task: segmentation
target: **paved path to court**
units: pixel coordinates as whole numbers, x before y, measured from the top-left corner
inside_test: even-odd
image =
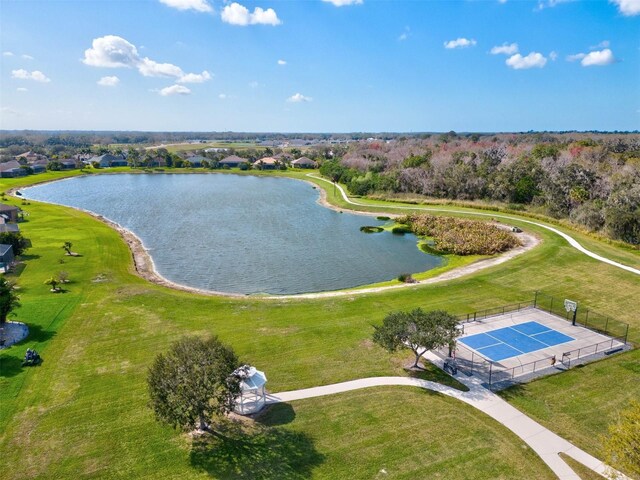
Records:
[[[612,469],[599,460],[570,443],[533,420],[481,385],[479,380],[473,377],[467,377],[463,374],[458,374],[455,378],[470,389],[467,393],[438,383],[409,377],[376,377],[360,379],[341,383],[267,395],[267,403],[272,404],[341,393],[354,390],[382,386],[412,386],[432,390],[457,399],[470,405],[490,416],[512,431],[530,446],[561,480],[580,480],[579,476],[557,455],[562,452],[594,471],[602,475],[615,472],[620,480],[629,478]],[[442,360],[429,351],[424,357],[434,364],[441,366]]]
[[[382,207],[391,209],[410,210],[420,210],[459,213],[463,214],[484,216],[512,220],[535,225],[550,231],[562,237],[574,248],[588,256],[599,261],[630,272],[640,276],[640,270],[614,261],[590,251],[583,247],[577,240],[565,233],[553,227],[540,223],[515,217],[500,214],[465,211],[416,206],[402,206],[380,205]],[[343,188],[339,184],[334,184],[340,191],[344,201],[352,205],[374,208],[379,205],[373,205],[357,202],[350,199]],[[330,180],[311,174],[307,174],[307,176],[332,184]]]

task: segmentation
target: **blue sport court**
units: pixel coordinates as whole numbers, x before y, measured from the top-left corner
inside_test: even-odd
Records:
[[[521,324],[498,329],[485,333],[476,334],[461,338],[459,342],[473,349],[488,359],[494,361],[499,361],[553,346],[572,341],[573,338],[536,322],[529,322]]]

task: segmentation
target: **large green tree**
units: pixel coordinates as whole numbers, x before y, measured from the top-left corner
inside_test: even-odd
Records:
[[[0,244],[7,244],[12,245],[13,249],[14,255],[22,255],[29,246],[29,241],[25,238],[24,238],[20,232],[2,232],[0,235]]]
[[[0,276],[0,325],[6,323],[8,315],[16,308],[20,306],[19,298],[14,288],[14,284],[6,279],[4,276]]]
[[[238,378],[231,374],[239,367],[240,362],[231,348],[223,343],[216,337],[205,339],[194,337],[185,337],[174,343],[166,354],[159,353],[149,371],[148,384],[150,404],[159,420],[178,428],[189,430],[196,428],[208,430],[213,421],[232,410],[240,390]]]
[[[459,319],[443,310],[425,311],[418,308],[409,312],[397,311],[386,315],[381,326],[374,326],[375,330],[373,337],[373,341],[387,350],[393,352],[405,348],[410,349],[415,355],[414,367],[418,367],[418,363],[421,357],[425,352],[447,346],[453,346],[459,333],[457,327]]]

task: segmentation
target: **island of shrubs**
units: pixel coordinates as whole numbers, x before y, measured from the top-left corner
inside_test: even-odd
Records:
[[[510,232],[488,223],[479,221],[449,217],[443,217],[426,214],[412,214],[397,219],[399,223],[403,225],[416,235],[433,239],[433,249],[439,252],[460,255],[491,255],[503,252],[521,244],[518,238]]]

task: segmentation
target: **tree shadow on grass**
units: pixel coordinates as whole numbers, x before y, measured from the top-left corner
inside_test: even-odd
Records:
[[[22,359],[9,355],[5,354],[0,356],[0,376],[5,378],[12,377],[16,375],[22,371]]]
[[[194,438],[190,457],[192,465],[197,469],[206,471],[211,477],[238,480],[278,479],[283,480],[302,480],[310,477],[313,469],[324,461],[324,455],[317,452],[312,439],[304,433],[281,428],[258,425],[249,428],[236,421],[225,426],[224,430]]]
[[[295,419],[296,414],[292,406],[287,403],[278,403],[276,404],[269,405],[256,416],[255,421],[265,426],[271,427],[290,423]]]
[[[405,368],[405,371],[409,377],[422,379],[442,384],[465,392],[470,390],[469,388],[437,367],[429,363],[419,369],[411,368]]]

